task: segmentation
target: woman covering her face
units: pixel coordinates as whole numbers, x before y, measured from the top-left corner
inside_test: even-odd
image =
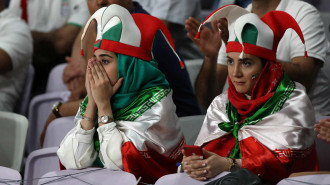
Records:
[[[152,58],[151,52],[156,34],[163,34],[173,47],[173,43],[166,28],[159,19],[143,14],[136,14],[132,15],[124,8],[118,5],[111,5],[97,11],[91,18],[87,25],[93,21],[97,21],[97,39],[94,49],[94,55],[88,62],[86,78],[86,87],[88,95],[81,104],[75,119],[76,127],[71,130],[63,140],[57,153],[63,166],[68,169],[77,169],[95,166],[103,166],[112,170],[122,170],[133,173],[137,178],[142,177],[141,182],[153,183],[162,176],[176,171],[176,163],[182,161],[181,149],[184,142],[183,135],[177,122],[177,117],[175,113],[175,106],[172,100],[172,92],[165,77],[157,67],[157,63]]]
[[[274,11],[270,12],[260,19],[257,15],[241,10],[242,14],[238,15],[237,6],[232,5],[218,9],[209,20],[226,17],[232,31],[227,45],[228,65],[228,75],[229,87],[228,91],[216,97],[208,109],[207,114],[200,132],[195,144],[203,147],[206,158],[198,156],[184,156],[183,163],[183,170],[190,176],[198,180],[205,180],[215,176],[224,171],[233,171],[239,168],[246,168],[273,184],[286,177],[293,172],[318,170],[318,163],[314,143],[313,124],[315,119],[312,105],[305,92],[305,88],[300,84],[290,80],[283,70],[282,64],[276,61],[276,51],[278,43],[288,27],[294,29],[304,43],[303,37],[299,26],[291,16],[284,12]]]

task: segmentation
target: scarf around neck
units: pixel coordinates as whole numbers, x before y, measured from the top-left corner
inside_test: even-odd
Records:
[[[229,157],[234,158],[241,158],[238,136],[238,132],[243,126],[248,125],[254,125],[260,121],[265,117],[274,113],[282,109],[285,102],[289,97],[294,90],[295,86],[294,82],[290,80],[284,72],[281,63],[275,62],[267,61],[262,72],[259,76],[251,94],[251,100],[249,100],[242,94],[237,92],[229,78],[230,85],[229,83],[228,97],[229,101],[227,104],[226,111],[230,122],[223,122],[218,125],[220,129],[226,132],[231,132],[236,139],[236,143],[234,148],[231,152]]]

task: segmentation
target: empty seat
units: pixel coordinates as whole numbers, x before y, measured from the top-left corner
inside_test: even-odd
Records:
[[[62,78],[64,69],[65,68],[67,64],[65,63],[61,64],[59,64],[54,67],[49,74],[47,83],[46,87],[46,91],[47,93],[51,92],[66,91],[68,90],[66,86],[63,82]]]
[[[19,172],[16,170],[9,168],[1,166],[0,167],[0,184],[20,184],[20,183],[22,179],[22,178]]]
[[[51,112],[54,103],[61,101],[62,102],[66,102],[71,92],[67,91],[63,91],[65,92],[55,92],[43,94],[36,96],[31,100],[29,108],[29,113],[28,117],[29,121],[29,128],[28,132],[27,149],[28,153],[41,148],[40,143],[40,136],[42,132],[47,119]]]
[[[25,185],[34,185],[38,184],[39,178],[48,172],[53,171],[60,171],[59,160],[56,153],[58,147],[49,147],[51,148],[47,148],[36,150],[29,154],[28,158],[27,158],[25,167],[24,178]]]
[[[26,117],[15,113],[7,112],[0,111],[0,166],[2,166],[14,169],[20,172],[24,151],[26,138],[28,127],[28,121]]]
[[[49,125],[47,129],[43,146],[43,148],[58,146],[59,146],[61,142],[67,133],[75,126],[74,123],[74,116],[69,116],[71,117],[66,117],[58,118],[52,121]]]
[[[205,116],[206,115],[194,115],[196,116],[192,116],[180,117],[178,122],[181,127],[182,130],[186,140],[186,143],[189,145],[193,145],[198,135],[204,120]]]

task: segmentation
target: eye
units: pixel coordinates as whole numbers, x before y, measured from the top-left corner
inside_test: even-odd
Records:
[[[108,64],[110,62],[108,60],[104,59],[102,59],[101,62],[103,64]]]
[[[243,60],[242,64],[245,66],[250,66],[251,64],[251,63],[245,60]]]
[[[233,64],[233,60],[229,58],[228,57],[227,62],[230,66],[231,65]]]

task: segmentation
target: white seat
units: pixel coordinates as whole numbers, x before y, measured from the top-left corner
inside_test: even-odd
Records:
[[[76,170],[68,170],[56,171],[50,172],[44,175],[38,184],[43,184],[60,185],[67,184],[84,185],[88,184],[107,185],[135,185],[137,184],[135,176],[133,174],[123,171],[112,171],[107,169],[101,168],[86,168],[88,169]]]
[[[4,166],[10,168],[20,171],[24,152],[26,138],[28,127],[28,121],[26,117],[15,113],[8,112],[4,112],[0,111],[0,166]]]
[[[67,63],[62,63],[64,64],[59,64],[54,67],[49,74],[47,83],[46,87],[46,91],[47,93],[52,92],[64,91],[68,91],[67,87],[66,86],[63,82],[62,78],[64,69],[66,67]]]
[[[217,176],[206,181],[199,181],[194,179],[190,177],[185,173],[178,173],[174,174],[166,175],[160,178],[156,181],[155,185],[204,185],[214,180],[222,177],[229,173],[230,172],[223,172],[218,175]]]
[[[26,161],[24,176],[25,185],[34,185],[38,184],[39,178],[48,172],[53,171],[60,171],[59,160],[56,153],[58,147],[49,147],[51,148],[47,148],[36,150],[29,154],[29,155]]]
[[[22,92],[22,97],[21,95],[17,102],[15,107],[15,111],[13,112],[26,116],[27,114],[27,110],[30,100],[32,84],[33,84],[34,75],[35,71],[33,66],[34,65],[30,64],[28,69],[28,73],[27,74]]]
[[[20,183],[22,179],[22,178],[19,172],[16,170],[9,168],[1,166],[0,167],[0,183],[7,184],[20,184]]]
[[[66,117],[58,118],[51,122],[48,127],[46,133],[44,142],[43,147],[44,148],[50,147],[59,146],[61,142],[67,133],[75,126],[74,123],[74,116],[69,116],[71,117]]]
[[[277,185],[329,185],[330,179],[330,174],[320,174],[318,175],[309,175],[294,177],[284,179],[280,181]]]
[[[27,149],[28,154],[34,150],[39,149],[41,148],[40,143],[40,136],[42,132],[47,119],[51,112],[52,107],[54,103],[61,101],[61,102],[65,102],[67,101],[70,94],[69,90],[62,92],[55,92],[43,94],[36,96],[31,100],[29,108],[29,113],[28,117],[30,125],[28,132]]]
[[[185,62],[185,65],[189,74],[189,76],[193,89],[195,89],[195,82],[199,73],[203,63],[203,59],[194,59],[190,60],[186,60]]]
[[[180,125],[186,140],[186,143],[189,145],[193,145],[198,135],[204,120],[205,116],[206,115],[197,115],[193,116],[179,117],[179,121],[178,122]]]

